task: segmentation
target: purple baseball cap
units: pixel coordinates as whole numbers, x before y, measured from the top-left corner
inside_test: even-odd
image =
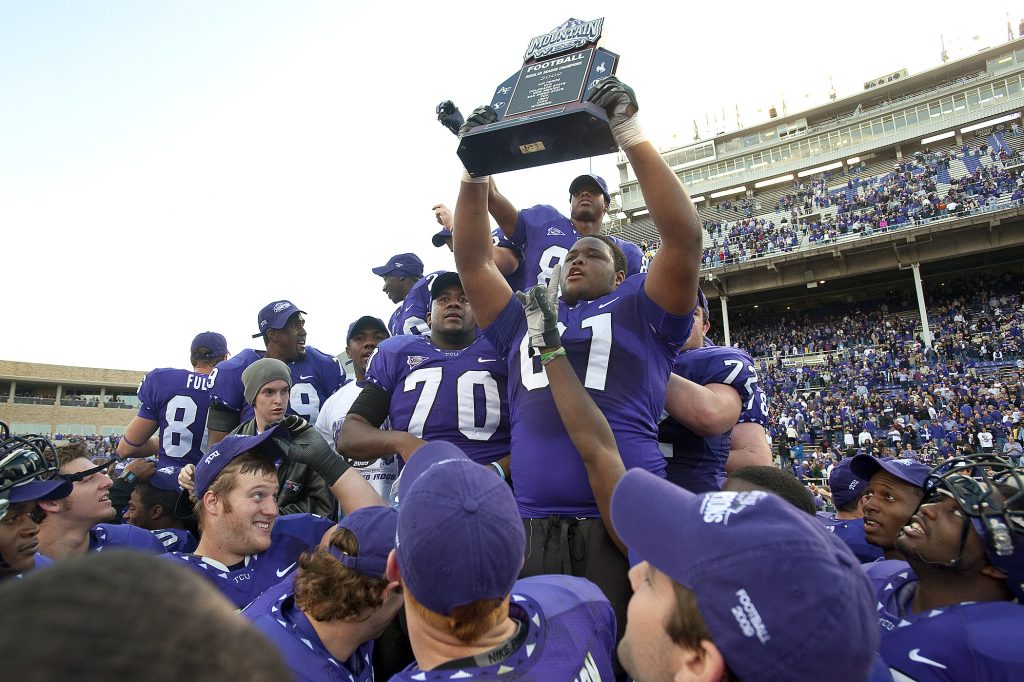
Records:
[[[379,318],[371,316],[364,316],[351,323],[348,329],[346,337],[346,342],[351,339],[355,332],[365,328],[371,328],[383,332],[386,336],[390,336],[388,329],[384,322]]]
[[[708,300],[700,287],[697,288],[697,305],[701,307],[704,313],[704,318],[706,322],[710,322],[710,309]]]
[[[569,189],[570,195],[574,194],[583,184],[596,184],[600,189],[604,197],[606,204],[610,203],[610,196],[606,181],[600,176],[592,174],[586,174],[576,177],[571,183]]]
[[[434,247],[440,247],[446,245],[446,240],[451,239],[453,235],[452,231],[447,228],[443,228],[432,236],[432,243]]]
[[[435,613],[447,615],[456,607],[484,599],[503,598],[508,595],[517,579],[525,553],[525,535],[514,497],[508,485],[489,468],[473,462],[458,448],[450,443],[435,441],[420,448],[409,459],[398,482],[399,492],[398,523],[396,537],[397,560],[403,581],[416,600]]]
[[[228,350],[226,340],[224,336],[215,332],[206,331],[198,334],[194,338],[191,345],[190,351],[195,352],[197,348],[204,347],[209,348],[209,357],[220,357],[228,354]]]
[[[853,475],[866,481],[870,481],[871,477],[879,471],[883,470],[900,480],[916,488],[923,488],[931,469],[925,465],[909,459],[884,458],[879,459],[867,454],[861,454],[851,458],[850,469]]]
[[[289,318],[294,315],[299,313],[306,314],[306,311],[300,310],[291,302],[287,300],[280,300],[271,302],[262,308],[258,316],[258,324],[260,331],[252,336],[252,338],[259,338],[267,331],[271,329],[282,329],[287,326]]]
[[[169,465],[157,469],[150,478],[148,482],[151,486],[160,490],[181,492],[182,490],[178,483],[178,476],[182,467]]]
[[[224,468],[235,458],[254,449],[260,448],[261,452],[276,459],[285,456],[270,438],[279,426],[275,425],[260,434],[252,436],[237,434],[230,434],[214,446],[210,452],[202,457],[196,466],[194,474],[194,494],[196,498],[201,498]],[[281,432],[287,434],[286,429]]]
[[[53,500],[65,498],[72,492],[73,482],[58,478],[43,480],[37,478],[10,488],[7,495],[8,503],[13,504],[41,500]]]
[[[616,531],[634,554],[695,594],[699,611],[727,665],[744,681],[819,678],[821,660],[829,660],[829,680],[866,680],[880,642],[872,588],[853,553],[841,542],[835,542],[821,524],[776,495],[763,491],[693,494],[642,469],[631,469],[622,477],[613,494],[611,514]]]
[[[345,566],[369,577],[381,578],[385,576],[387,559],[395,545],[398,517],[397,510],[383,506],[373,506],[358,509],[344,517],[337,526],[350,530],[355,535],[358,545],[358,556],[351,556],[331,544],[327,550]]]
[[[855,500],[863,494],[867,484],[867,479],[863,479],[855,475],[850,468],[852,458],[844,458],[835,465],[830,473],[828,481],[835,506],[843,506]]]
[[[383,277],[392,276],[404,277],[405,276],[417,278],[421,277],[423,273],[423,264],[420,258],[412,253],[403,253],[392,256],[387,263],[378,267],[372,268],[372,272],[376,275]]]
[[[432,302],[444,290],[451,286],[455,286],[462,287],[461,279],[459,273],[454,271],[448,271],[437,275],[431,285],[430,292]]]

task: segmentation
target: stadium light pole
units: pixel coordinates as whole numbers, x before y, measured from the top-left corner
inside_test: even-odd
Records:
[[[731,346],[729,321],[727,307],[727,296],[719,295],[720,302],[721,300],[724,343],[725,346]]]
[[[922,326],[922,338],[927,348],[932,348],[932,338],[930,330],[927,311],[924,296],[919,263],[913,262],[912,268],[919,310]]]

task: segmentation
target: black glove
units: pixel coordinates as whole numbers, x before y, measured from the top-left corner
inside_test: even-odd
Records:
[[[530,346],[537,351],[541,349],[555,347],[561,345],[558,323],[558,292],[560,280],[561,264],[557,264],[553,269],[547,285],[537,285],[526,292],[517,292],[516,297],[523,306],[526,314]]]
[[[447,100],[437,105],[436,112],[438,121],[454,134],[459,136],[459,131],[465,122],[462,114],[452,101]]]
[[[493,108],[489,105],[477,107],[466,121],[459,129],[458,133],[460,137],[476,127],[496,122],[498,119],[497,114]]]
[[[302,418],[295,415],[288,415],[278,426],[278,431],[272,437],[289,459],[309,466],[324,478],[328,486],[332,486],[345,472],[350,466],[314,428]],[[290,435],[290,440],[278,434],[282,429],[287,430]]]
[[[586,101],[591,102],[604,109],[608,115],[610,124],[613,128],[618,124],[623,122],[634,115],[640,109],[633,89],[623,83],[615,76],[610,76],[598,82],[586,97]]]

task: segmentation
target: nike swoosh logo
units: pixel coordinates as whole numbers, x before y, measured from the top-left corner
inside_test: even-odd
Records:
[[[618,300],[621,297],[617,297],[609,301],[599,305],[598,308],[602,309]]]
[[[308,380],[313,378],[313,375],[309,375],[303,376],[305,375],[300,375],[299,378],[301,380]]]
[[[478,363],[483,363],[496,362],[497,360],[498,359],[493,359],[477,358]]]
[[[296,566],[296,562],[294,562],[288,566],[283,569],[275,571],[278,578],[283,577],[292,570],[292,568]]]
[[[938,662],[920,655],[920,649],[918,648],[910,651],[908,655],[910,660],[942,669],[946,669],[948,667]]]

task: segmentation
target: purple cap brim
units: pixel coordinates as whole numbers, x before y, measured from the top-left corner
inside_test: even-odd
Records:
[[[444,246],[447,240],[452,238],[453,234],[450,229],[444,228],[432,236],[432,243],[434,247],[439,247]]]
[[[878,459],[868,454],[861,454],[853,457],[850,463],[850,469],[854,476],[869,481],[874,474],[882,469],[899,480],[916,488],[923,488],[931,470],[928,466],[907,460],[898,460],[890,458]]]
[[[53,500],[65,498],[71,493],[73,487],[72,483],[61,478],[46,480],[34,480],[11,488],[8,493],[8,502],[14,504],[38,500]]]
[[[259,434],[250,436],[235,434],[229,435],[213,447],[210,452],[202,457],[196,467],[194,475],[195,479],[194,495],[198,498],[202,497],[216,478],[231,461],[241,455],[263,445],[263,453],[276,458],[285,456],[269,438],[280,428],[276,425]],[[283,429],[281,435],[287,436],[287,430]]]
[[[333,545],[329,546],[328,551],[344,565],[349,568],[370,577],[385,577],[388,554],[395,548],[398,513],[394,508],[381,506],[359,508],[347,515],[339,522],[338,526],[349,530],[355,535],[358,545],[358,556],[349,556]]]

